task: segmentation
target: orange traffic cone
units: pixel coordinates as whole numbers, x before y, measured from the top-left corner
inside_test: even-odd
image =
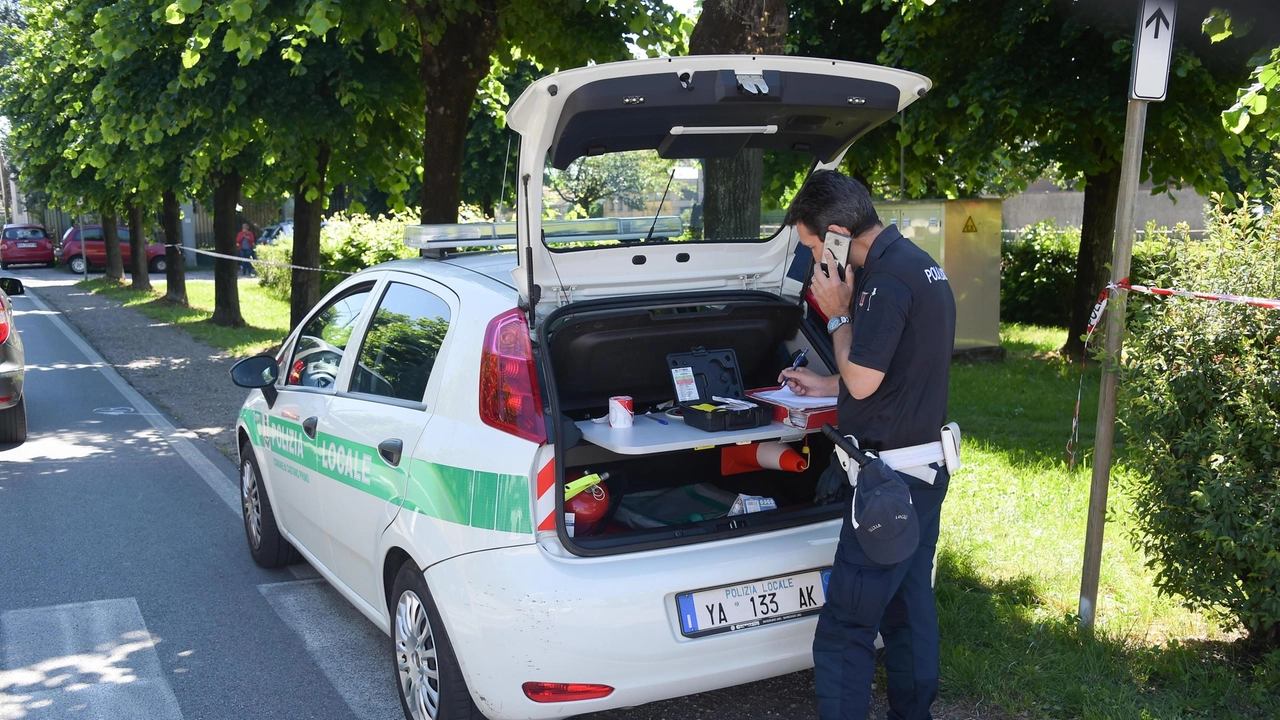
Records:
[[[785,443],[775,441],[722,447],[721,462],[722,475],[730,475],[767,469],[780,470],[790,472],[801,472],[808,468],[807,458]]]

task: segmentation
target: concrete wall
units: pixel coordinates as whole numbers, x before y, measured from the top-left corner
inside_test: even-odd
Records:
[[[1003,200],[1003,228],[1015,230],[1042,220],[1055,219],[1059,225],[1080,226],[1083,212],[1083,192],[1059,190],[1048,183],[1036,183],[1023,193]],[[1140,189],[1135,210],[1135,228],[1143,228],[1150,219],[1159,225],[1171,228],[1181,221],[1187,223],[1192,231],[1203,230],[1205,225],[1204,214],[1208,201],[1189,187],[1152,197],[1149,187]]]

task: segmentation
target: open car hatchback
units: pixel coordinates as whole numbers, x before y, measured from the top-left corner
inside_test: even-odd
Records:
[[[779,209],[814,167],[837,167],[850,144],[928,92],[928,79],[906,71],[839,61],[775,56],[703,56],[621,62],[561,72],[532,83],[507,114],[520,140],[514,221],[412,227],[405,239],[422,257],[376,266],[342,281],[290,335],[277,355],[243,360],[232,377],[251,391],[238,421],[246,537],[255,560],[270,567],[304,558],[387,634],[404,711],[409,718],[555,718],[626,706],[743,683],[810,667],[812,638],[840,528],[841,503],[816,504],[813,492],[832,448],[812,424],[745,395],[775,384],[778,371],[803,350],[818,373],[835,367],[825,332],[801,300],[810,265]],[[711,432],[685,420],[690,411],[744,413]]]

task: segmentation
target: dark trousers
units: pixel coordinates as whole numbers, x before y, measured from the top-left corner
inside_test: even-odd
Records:
[[[243,260],[240,264],[240,275],[252,275],[252,270],[251,263]],[[254,251],[251,249],[241,248],[239,251],[239,256],[247,260],[254,257]]]
[[[894,566],[881,566],[869,560],[861,549],[851,524],[852,493],[846,493],[844,523],[814,641],[815,680],[820,720],[867,720],[876,659],[875,640],[878,631],[884,642],[890,720],[930,720],[929,709],[938,692],[939,638],[932,582],[933,564],[939,530],[939,518],[949,479],[945,469],[941,469],[933,486],[903,474],[919,517],[921,537],[919,547],[911,557]]]

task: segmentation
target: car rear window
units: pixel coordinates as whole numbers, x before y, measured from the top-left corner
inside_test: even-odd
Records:
[[[7,240],[21,240],[46,239],[50,237],[43,227],[20,227],[18,228],[6,228],[3,232],[3,238]]]
[[[798,189],[813,162],[810,155],[798,152],[744,148],[729,156],[703,159],[663,159],[655,149],[608,153],[578,158],[562,171],[551,166],[549,152],[544,172],[544,200],[543,227],[548,245],[557,250],[640,241],[712,242],[764,240],[777,234],[788,203]],[[729,179],[729,195],[724,195],[725,181],[715,182],[716,177]]]

